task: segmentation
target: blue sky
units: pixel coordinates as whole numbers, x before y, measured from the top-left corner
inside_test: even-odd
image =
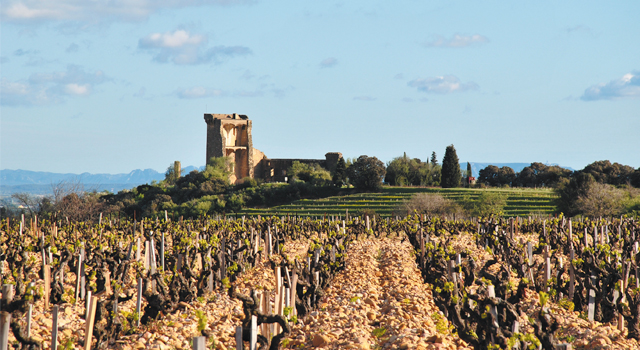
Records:
[[[427,160],[434,150],[441,159],[447,145],[454,144],[461,162],[548,162],[579,169],[594,161],[606,159],[639,168],[640,160],[640,1],[561,1],[511,2],[499,1],[372,1],[96,0],[4,0],[0,6],[1,32],[1,149],[0,168],[60,172],[118,173],[147,168],[163,171],[176,159],[187,165],[204,165],[206,133],[203,113],[246,113],[253,121],[253,145],[272,158],[323,158],[327,151],[340,151],[345,157],[376,156],[385,162],[403,154]]]

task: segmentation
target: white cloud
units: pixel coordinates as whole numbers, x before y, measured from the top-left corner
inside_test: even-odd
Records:
[[[83,84],[71,83],[64,86],[64,90],[67,94],[72,95],[88,95],[90,92],[90,85],[88,84]]]
[[[157,33],[152,34],[147,37],[140,40],[140,45],[145,47],[168,48],[180,48],[180,47],[193,45],[197,46],[206,41],[206,37],[202,35],[190,35],[186,30],[177,30],[172,33],[168,32],[163,34]]]
[[[585,101],[603,100],[602,99],[610,100],[626,98],[640,98],[640,72],[636,71],[635,72],[629,73],[618,79],[613,80],[608,83],[602,83],[594,85],[586,89],[584,93],[580,98]]]
[[[424,43],[425,46],[430,47],[438,47],[457,48],[469,46],[475,44],[481,44],[489,42],[489,39],[486,37],[478,34],[474,35],[464,36],[466,35],[455,34],[454,36],[448,39],[442,36],[436,36],[431,40]]]
[[[241,89],[233,91],[220,89],[208,88],[201,86],[197,86],[189,88],[179,89],[174,93],[178,98],[185,99],[209,98],[214,97],[249,98],[261,97],[270,95],[277,98],[283,98],[290,91],[294,89],[291,87],[281,88],[277,87],[273,84],[261,84],[252,90]]]
[[[74,21],[96,23],[115,21],[139,21],[146,20],[151,14],[166,8],[180,8],[196,6],[245,4],[254,2],[250,0],[90,0],[58,0],[54,1],[48,0],[4,0],[0,6],[0,18],[4,21],[24,22],[45,21]]]
[[[155,52],[154,61],[165,63],[169,61],[179,65],[214,63],[220,63],[226,59],[232,57],[252,54],[249,48],[241,46],[216,46],[205,50],[208,40],[206,35],[190,34],[187,30],[179,29],[172,32],[160,33],[153,33],[139,40],[138,45],[139,49]]]
[[[408,82],[408,86],[417,88],[418,91],[429,93],[446,94],[456,92],[460,92],[478,89],[478,85],[474,82],[462,83],[456,76],[450,75],[416,79]]]
[[[45,105],[59,103],[64,101],[66,97],[73,96],[85,96],[90,95],[93,91],[94,86],[110,80],[106,77],[102,71],[89,72],[85,72],[83,68],[73,65],[68,65],[66,71],[61,72],[45,73],[39,73],[31,75],[27,81],[10,81],[4,78],[2,78],[0,92],[1,97],[0,104],[5,105]]]
[[[323,68],[329,68],[334,66],[338,63],[337,59],[333,57],[330,57],[325,59],[320,62],[320,67]]]
[[[177,96],[182,99],[192,99],[210,97],[215,97],[225,95],[224,91],[217,89],[208,89],[200,86],[185,89],[181,89],[176,92]]]

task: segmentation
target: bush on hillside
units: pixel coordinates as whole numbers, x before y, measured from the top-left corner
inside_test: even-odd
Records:
[[[483,191],[474,201],[469,196],[465,196],[462,201],[462,205],[469,214],[475,216],[484,216],[482,217],[493,215],[499,216],[503,215],[508,195],[499,192],[489,191]]]
[[[417,193],[408,200],[406,200],[399,206],[394,209],[393,214],[399,216],[405,216],[415,214],[424,214],[434,216],[448,214],[462,214],[462,209],[458,204],[451,200],[446,198],[439,194],[425,193]]]
[[[612,216],[618,216],[624,212],[624,201],[628,198],[627,193],[623,190],[610,185],[596,182],[589,185],[586,191],[576,199],[575,205],[578,212],[586,216],[593,217],[597,217],[601,216],[605,217]]]

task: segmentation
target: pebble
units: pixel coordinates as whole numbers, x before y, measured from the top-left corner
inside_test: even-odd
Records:
[[[469,349],[468,345],[454,334],[442,334],[437,331],[431,315],[440,314],[434,304],[429,286],[424,284],[415,264],[413,249],[408,242],[388,238],[378,239],[371,238],[352,242],[346,255],[347,268],[337,274],[309,321],[292,326],[288,349],[316,346],[334,349],[449,349]],[[216,350],[235,349],[234,333],[242,318],[242,304],[237,300],[231,300],[225,292],[216,292],[205,296],[206,301],[180,305],[181,309],[173,314],[163,316],[160,322],[141,327],[136,335],[123,337],[113,348],[124,350],[152,348],[157,349],[190,349],[189,341],[196,333],[195,308],[206,312],[209,329],[216,330]],[[551,303],[550,308],[561,324],[558,337],[575,336],[574,348],[587,349],[640,349],[638,343],[617,331],[615,325],[583,321],[577,312],[570,312]],[[60,341],[70,338],[83,339],[85,320],[79,316],[84,313],[84,300],[75,305],[61,304]],[[255,268],[249,270],[238,279],[239,291],[248,295],[249,287],[262,287],[258,290],[274,291],[273,269],[267,264],[261,263]],[[41,300],[33,311],[32,335],[46,347],[51,337],[51,311],[44,312]],[[539,309],[538,294],[527,289],[520,316],[521,332],[532,333],[527,318]],[[463,235],[456,235],[452,240],[453,250],[470,251],[480,266],[491,256],[477,248],[474,243]],[[289,257],[306,255],[308,241],[285,243]],[[135,299],[119,304],[121,312],[132,312],[135,308]],[[123,295],[135,293],[135,283],[124,288]],[[64,290],[75,289],[74,278],[69,278]],[[376,329],[385,331],[380,337],[372,334]],[[16,341],[10,332],[9,342]],[[271,258],[278,261],[279,255]]]
[[[314,347],[324,347],[328,345],[329,345],[330,341],[331,341],[329,337],[324,335],[319,334],[315,334],[317,335],[314,335],[312,343]]]

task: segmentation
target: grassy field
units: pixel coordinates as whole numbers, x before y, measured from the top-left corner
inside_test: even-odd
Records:
[[[369,209],[384,217],[391,216],[394,209],[404,201],[410,199],[414,193],[438,193],[447,198],[457,201],[461,201],[465,195],[473,199],[485,191],[493,191],[507,194],[507,204],[504,211],[505,216],[549,215],[555,212],[557,195],[551,189],[474,189],[458,188],[452,189],[430,188],[400,187],[386,187],[379,193],[363,193],[341,196],[337,196],[320,199],[302,199],[289,204],[266,208],[246,208],[237,215],[251,215],[273,216],[292,215],[305,216],[344,215],[347,210],[352,214],[365,209]]]

